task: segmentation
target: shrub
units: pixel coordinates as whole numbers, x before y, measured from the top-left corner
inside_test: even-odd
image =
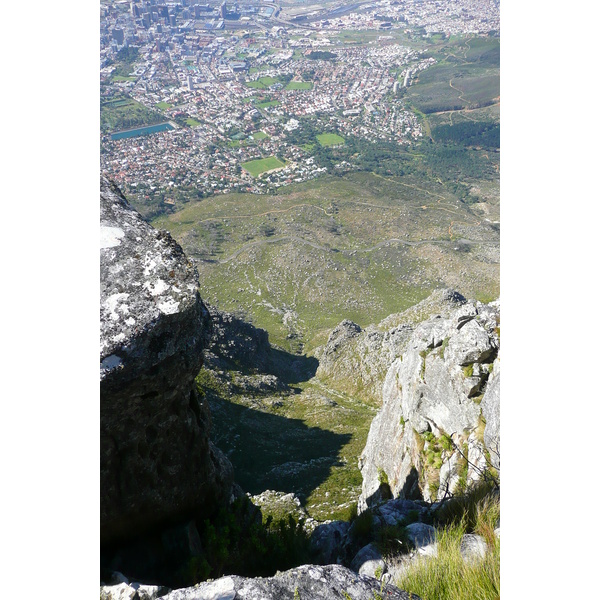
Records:
[[[450,436],[446,434],[442,434],[439,439],[439,443],[442,448],[447,451],[449,451],[453,448],[453,444],[452,440]]]
[[[377,531],[375,539],[375,544],[383,557],[397,556],[406,553],[410,548],[410,543],[406,533],[405,527],[400,525],[382,525]]]
[[[373,521],[373,516],[371,511],[368,509],[355,518],[352,524],[352,529],[351,531],[353,539],[357,541],[365,541],[370,538]]]
[[[451,338],[447,337],[443,340],[441,347],[440,354],[441,358],[444,358],[445,351],[448,345],[450,339]]]
[[[385,484],[389,485],[389,479],[386,473],[382,468],[378,468],[378,480],[380,484]]]
[[[198,527],[204,556],[194,557],[178,568],[176,574],[178,586],[187,587],[209,578],[216,578],[226,574],[235,574],[243,576],[273,576],[277,570],[285,570],[304,564],[312,562],[309,539],[302,520],[296,521],[291,515],[274,523],[270,516],[264,524],[257,518],[259,514],[246,497],[235,502],[231,507],[222,508],[212,520],[206,520]]]

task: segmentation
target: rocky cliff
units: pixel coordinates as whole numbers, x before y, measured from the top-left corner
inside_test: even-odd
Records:
[[[455,291],[445,289],[436,291],[430,296],[404,312],[391,315],[378,324],[363,328],[349,320],[342,321],[331,333],[326,345],[316,350],[315,355],[319,362],[317,377],[339,389],[343,389],[349,393],[358,395],[364,400],[369,401],[378,406],[382,404],[382,386],[389,367],[404,351],[416,326],[424,320],[435,314],[447,316],[453,309],[464,303],[466,299]]]
[[[382,407],[372,422],[366,446],[359,461],[364,482],[358,508],[360,512],[386,498],[394,497],[434,501],[463,488],[480,477],[490,466],[499,469],[500,436],[499,431],[499,331],[500,311],[499,302],[486,305],[473,301],[459,301],[444,315],[438,314],[416,326],[401,356],[395,359],[387,372],[382,390]]]
[[[320,600],[386,598],[400,600],[420,600],[419,596],[402,591],[392,585],[382,583],[372,577],[360,575],[340,565],[317,566],[306,565],[274,575],[269,578],[246,578],[235,576],[228,576],[192,587],[166,592],[157,586],[124,583],[103,587],[101,591],[101,600],[120,600],[140,598],[146,600],[234,600],[238,599],[267,600],[293,600],[300,599]]]
[[[209,335],[209,314],[199,295],[197,272],[178,245],[168,233],[154,229],[131,207],[113,183],[101,178],[101,216],[100,389],[101,397],[101,541],[103,545],[125,541],[159,526],[208,513],[213,507],[230,499],[233,475],[230,463],[209,440],[210,418],[208,407],[197,394],[194,379],[202,364],[202,353]]]

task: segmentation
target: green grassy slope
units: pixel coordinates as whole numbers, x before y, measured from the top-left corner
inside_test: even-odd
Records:
[[[498,296],[498,233],[480,212],[461,202],[441,185],[406,177],[395,179],[364,173],[354,173],[341,178],[328,177],[283,188],[278,195],[229,194],[191,203],[181,211],[155,220],[153,225],[169,230],[182,245],[189,256],[197,259],[202,297],[223,309],[247,315],[256,325],[267,330],[273,343],[291,351],[310,350],[325,341],[329,330],[346,317],[364,326],[413,305],[439,287],[453,287],[467,296],[486,300]]]

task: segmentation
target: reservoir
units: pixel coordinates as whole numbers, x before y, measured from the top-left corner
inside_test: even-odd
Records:
[[[167,122],[159,124],[128,130],[115,133],[111,135],[111,140],[116,140],[126,138],[133,137],[155,133],[174,129],[173,125]]]

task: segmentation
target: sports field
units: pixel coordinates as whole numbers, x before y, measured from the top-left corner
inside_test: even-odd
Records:
[[[332,133],[325,133],[317,135],[317,139],[322,146],[331,146],[343,144],[345,142],[344,138],[336,134]]]
[[[284,88],[287,90],[308,90],[312,89],[313,84],[310,82],[294,81],[290,81],[286,87]]]
[[[249,87],[259,89],[265,89],[276,83],[279,83],[279,79],[274,78],[269,76],[267,76],[245,83]]]
[[[273,156],[265,158],[249,161],[241,164],[242,168],[255,178],[262,173],[268,171],[285,166],[285,163]]]

